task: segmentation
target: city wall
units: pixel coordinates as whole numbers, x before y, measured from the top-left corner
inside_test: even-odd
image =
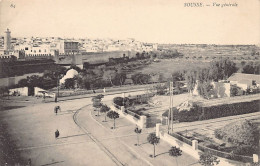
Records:
[[[21,76],[10,77],[4,78],[0,78],[0,87],[8,87],[18,84],[19,81],[23,79],[26,79],[28,75],[29,76],[35,75],[42,76],[43,76],[43,73],[32,73],[28,74],[25,74]]]

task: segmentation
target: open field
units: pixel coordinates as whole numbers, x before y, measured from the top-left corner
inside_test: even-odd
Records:
[[[160,59],[160,61],[159,62],[155,62],[142,69],[140,72],[148,74],[156,74],[163,73],[166,78],[169,77],[170,77],[171,74],[177,71],[186,70],[192,69],[198,67],[204,67],[209,66],[209,62],[195,61],[190,60],[174,59]]]

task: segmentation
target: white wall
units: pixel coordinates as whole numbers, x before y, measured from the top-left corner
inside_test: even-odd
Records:
[[[115,107],[113,106],[115,105],[112,105],[110,106],[111,110],[118,112],[120,115],[121,116],[125,117],[126,119],[133,123],[137,125],[141,128],[146,128],[146,116],[140,116],[140,119],[138,119],[129,114],[125,113],[124,112],[124,107],[120,107],[123,109],[118,109]]]
[[[10,93],[10,95],[14,95],[12,94],[16,93],[22,96],[28,96],[28,87],[21,87],[23,88],[19,88],[9,89]]]

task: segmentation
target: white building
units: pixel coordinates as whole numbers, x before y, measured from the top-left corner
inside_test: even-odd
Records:
[[[236,85],[242,89],[245,90],[249,88],[258,87],[260,87],[260,75],[250,74],[239,73],[235,73],[229,77],[228,80],[228,82],[229,80],[231,85]]]

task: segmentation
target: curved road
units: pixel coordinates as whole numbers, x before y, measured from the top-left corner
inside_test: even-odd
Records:
[[[91,140],[112,160],[115,164],[116,165],[120,166],[121,165],[134,165],[132,166],[139,165],[145,166],[148,165],[152,165],[148,160],[142,159],[138,153],[134,151],[131,147],[127,146],[124,142],[120,140],[120,136],[116,135],[113,131],[111,131],[104,127],[97,121],[92,117],[91,113],[92,109],[93,109],[91,105],[89,105],[85,107],[80,109],[75,113],[73,117],[74,121],[81,130],[88,135]],[[112,100],[107,97],[103,101],[107,102]],[[108,139],[98,139],[100,138],[110,138]],[[110,96],[109,98],[113,97],[114,96]]]

